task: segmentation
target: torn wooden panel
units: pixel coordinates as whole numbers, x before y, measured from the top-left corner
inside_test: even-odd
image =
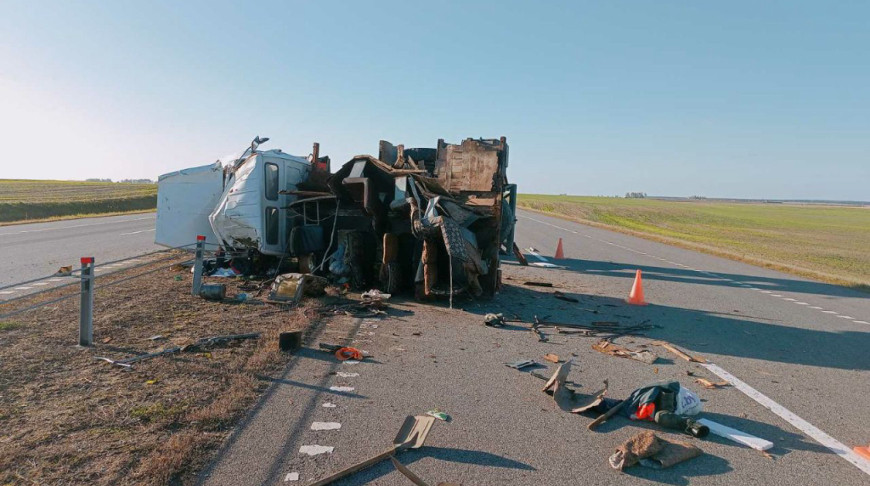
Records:
[[[652,364],[657,360],[658,356],[650,351],[646,350],[632,350],[613,343],[605,339],[603,339],[592,345],[593,349],[602,353],[613,356],[633,359],[648,364]]]

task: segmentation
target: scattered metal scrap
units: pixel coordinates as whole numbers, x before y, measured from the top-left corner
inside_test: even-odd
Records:
[[[260,333],[246,333],[248,334],[226,335],[209,337],[199,339],[193,343],[181,346],[175,346],[155,352],[134,356],[116,361],[106,357],[95,357],[95,359],[106,361],[114,365],[127,368],[131,368],[134,363],[160,356],[181,352],[198,351],[214,345],[231,341],[237,340],[256,339],[260,337]]]
[[[708,361],[704,358],[699,356],[692,356],[684,352],[676,347],[672,344],[664,341],[655,341],[650,344],[657,345],[663,347],[674,354],[683,359],[690,362],[705,363]]]

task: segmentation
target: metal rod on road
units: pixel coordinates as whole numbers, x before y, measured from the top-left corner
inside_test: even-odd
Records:
[[[192,290],[192,295],[198,295],[200,291],[203,269],[203,249],[206,237],[202,235],[197,235],[196,240],[195,260],[193,281]]]
[[[93,343],[93,310],[94,288],[94,257],[81,257],[81,290],[80,313],[80,326],[79,345],[85,347],[90,347]]]

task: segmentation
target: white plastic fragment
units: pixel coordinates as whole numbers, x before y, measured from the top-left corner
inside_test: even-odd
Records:
[[[762,451],[772,448],[774,444],[766,440],[741,431],[712,421],[707,419],[700,419],[696,422],[709,427],[711,433],[745,445],[757,450]]]
[[[359,373],[351,372],[344,372],[338,371],[340,372],[336,372],[337,376],[346,378],[355,377],[359,376]]]
[[[337,405],[333,403],[329,402],[325,402],[327,403],[323,403],[322,406],[324,408],[335,408]]]
[[[331,386],[330,389],[331,391],[342,392],[350,392],[354,391],[355,387],[343,386]]]
[[[319,431],[332,430],[337,430],[341,428],[341,424],[337,422],[313,422],[311,425],[311,430]]]
[[[304,445],[300,447],[299,453],[311,456],[317,455],[325,453],[332,453],[335,447],[331,446],[311,445]]]
[[[289,472],[291,473],[287,473],[284,479],[285,482],[290,481],[298,481],[299,479],[299,473],[297,472]]]

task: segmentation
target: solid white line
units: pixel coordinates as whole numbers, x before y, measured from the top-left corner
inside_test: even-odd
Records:
[[[721,378],[729,382],[736,388],[813,439],[847,461],[856,466],[866,474],[870,475],[870,462],[864,459],[849,448],[829,435],[790,411],[717,365],[710,363],[701,365]]]
[[[14,290],[28,290],[32,289],[32,287],[28,287],[24,286],[22,287],[15,287]]]
[[[133,232],[125,233],[120,234],[119,236],[132,235],[138,234],[146,232],[156,231],[156,228],[153,229],[143,230]]]
[[[12,291],[0,291],[0,295],[6,295],[13,294],[16,292]]]
[[[49,285],[49,282],[37,282],[30,285],[37,286],[42,286]]]

